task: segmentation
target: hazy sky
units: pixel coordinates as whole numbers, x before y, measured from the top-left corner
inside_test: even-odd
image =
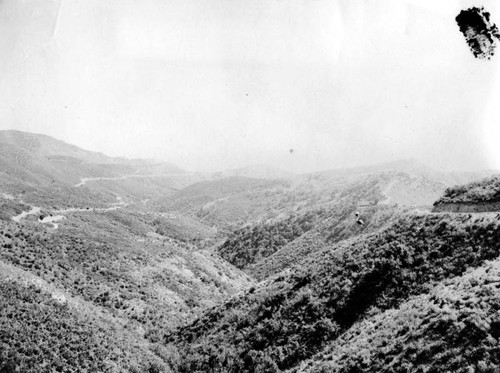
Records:
[[[436,168],[457,169],[500,168],[500,103],[499,53],[491,61],[475,60],[454,20],[461,9],[480,4],[492,13],[492,21],[500,24],[500,7],[496,1],[374,0],[306,0],[0,0],[0,129],[14,129],[47,134],[82,147],[112,155],[166,159],[190,170],[218,170],[265,162],[293,171],[314,170],[416,157]]]

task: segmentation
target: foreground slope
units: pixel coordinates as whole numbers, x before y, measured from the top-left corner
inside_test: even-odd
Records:
[[[433,214],[423,213],[406,216],[381,232],[359,237],[328,247],[309,256],[296,266],[278,275],[243,295],[209,311],[194,323],[166,335],[164,341],[178,346],[181,359],[176,369],[181,372],[198,372],[213,371],[236,372],[279,371],[293,368],[343,335],[356,323],[375,313],[397,307],[413,296],[427,294],[436,283],[461,275],[469,268],[474,268],[499,255],[500,224],[497,215]]]
[[[139,339],[121,328],[111,327],[77,309],[59,301],[35,285],[27,285],[14,281],[0,281],[0,322],[2,329],[0,336],[0,372],[14,372],[33,373],[58,371],[63,372],[166,372],[170,371],[165,359],[157,348],[140,343]]]
[[[465,274],[436,285],[429,293],[412,297],[401,306],[368,316],[361,322],[356,324],[340,337],[315,356],[303,363],[294,371],[301,372],[426,372],[497,372],[500,365],[500,316],[498,312],[500,305],[500,260],[486,262],[480,267]]]
[[[198,250],[189,242],[155,233],[154,217],[127,210],[101,212],[85,211],[69,212],[56,230],[28,216],[18,223],[0,220],[0,287],[9,301],[0,300],[0,365],[9,364],[24,372],[49,372],[56,365],[67,371],[141,372],[157,365],[165,372],[168,366],[164,348],[156,344],[159,339],[158,328],[172,328],[191,320],[206,308],[211,307],[253,283],[249,278],[220,259],[203,250]],[[48,345],[55,347],[52,354],[47,353]]]

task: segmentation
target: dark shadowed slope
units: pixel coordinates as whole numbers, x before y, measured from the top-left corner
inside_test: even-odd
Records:
[[[497,259],[465,274],[439,284],[433,288],[429,293],[413,297],[399,307],[369,316],[361,322],[356,324],[340,337],[312,358],[301,364],[299,368],[293,371],[310,373],[331,372],[497,372],[500,365],[500,318],[498,312],[500,305],[500,261]]]
[[[222,371],[227,372],[273,372],[293,368],[340,337],[354,325],[372,314],[397,307],[413,296],[428,293],[432,287],[440,282],[463,274],[467,269],[480,266],[485,260],[494,259],[499,255],[500,226],[498,217],[492,214],[479,216],[423,213],[404,217],[381,232],[359,237],[328,247],[309,256],[298,265],[245,294],[209,311],[194,323],[166,336],[164,341],[178,345],[181,358],[177,371],[184,372]]]
[[[284,205],[278,214],[271,215],[233,231],[218,249],[220,255],[231,263],[260,279],[265,278],[295,264],[305,256],[325,246],[356,235],[374,232],[395,219],[403,212],[414,208],[429,209],[433,201],[445,190],[445,185],[438,180],[422,175],[414,175],[399,171],[384,171],[380,173],[365,173],[366,169],[357,170],[353,175],[344,170],[344,176],[316,176],[302,180],[296,185],[289,185],[287,192],[293,196],[291,204]],[[306,193],[306,185],[311,186]]]
[[[314,228],[280,248],[271,255],[249,266],[246,272],[257,279],[262,280],[278,273],[300,262],[307,256],[316,252],[320,251],[324,248],[329,247],[334,243],[359,235],[372,233],[392,223],[408,210],[392,206],[386,206],[382,205],[364,209],[362,217],[364,224],[360,225],[358,224],[352,208],[348,208],[343,210],[340,206],[334,210],[335,214],[321,222]]]

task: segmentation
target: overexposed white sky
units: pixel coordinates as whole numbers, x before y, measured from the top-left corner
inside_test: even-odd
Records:
[[[190,170],[218,170],[260,163],[272,164],[296,172],[414,158],[440,169],[465,169],[500,168],[500,84],[498,72],[500,53],[490,61],[474,59],[454,19],[461,9],[484,5],[494,22],[500,23],[500,6],[496,1],[372,0],[62,0],[4,0],[0,4],[0,129],[15,129],[46,134],[82,147],[111,155],[164,159]]]

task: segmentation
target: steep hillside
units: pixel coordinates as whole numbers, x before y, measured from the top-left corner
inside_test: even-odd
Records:
[[[280,180],[268,180],[239,177],[231,177],[218,180],[200,182],[189,186],[158,200],[151,201],[151,205],[156,207],[159,212],[186,215],[197,219],[209,225],[224,229],[231,227],[239,227],[247,221],[263,216],[272,210],[275,206],[280,204],[279,196],[286,187],[287,182]]]
[[[268,219],[249,224],[232,232],[218,250],[221,256],[234,265],[261,279],[278,272],[301,260],[303,256],[326,245],[360,234],[372,232],[382,227],[411,206],[421,206],[429,208],[433,199],[444,190],[444,185],[436,181],[428,180],[420,176],[414,176],[401,172],[390,171],[377,174],[361,175],[357,178],[334,180],[318,178],[303,181],[298,186],[290,186],[287,192],[292,193],[295,189],[300,190],[306,182],[317,187],[321,192],[305,194],[296,194],[314,199],[314,204],[301,204],[296,197],[293,210],[284,208],[279,215],[267,215]],[[404,201],[406,195],[414,196]],[[354,213],[358,211],[360,222]]]
[[[500,224],[497,215],[456,215],[423,213],[404,217],[381,232],[354,238],[313,253],[297,265],[244,294],[208,311],[194,323],[165,336],[165,343],[178,346],[181,358],[176,369],[180,372],[224,371],[229,372],[274,372],[293,368],[339,338],[356,324],[370,316],[399,306],[413,296],[428,294],[432,287],[442,281],[463,275],[467,269],[480,266],[486,260],[496,258],[499,254]]]
[[[356,324],[340,337],[322,351],[292,371],[301,372],[381,372],[386,371],[401,372],[405,371],[418,372],[497,372],[500,365],[500,319],[498,312],[500,305],[500,260],[495,260],[463,275],[437,285],[429,293],[413,297],[399,307],[369,316],[361,322]]]
[[[190,237],[172,237],[169,232],[155,233],[155,216],[126,210],[76,211],[67,214],[55,230],[48,224],[40,224],[38,217],[27,216],[18,223],[0,220],[0,286],[5,287],[6,296],[12,293],[21,298],[0,303],[0,320],[5,344],[0,344],[0,364],[12,364],[24,372],[48,372],[54,366],[61,366],[64,371],[80,371],[77,366],[89,366],[89,371],[122,372],[141,372],[156,361],[160,361],[166,367],[165,353],[159,358],[155,352],[158,348],[159,328],[179,326],[195,317],[202,311],[219,303],[231,295],[250,286],[252,282],[249,278],[220,259],[203,250],[197,250]],[[53,354],[48,354],[44,344],[37,350],[32,344],[42,339],[56,348]],[[52,343],[63,331],[65,327],[67,334],[58,342]],[[16,321],[10,327],[6,322],[6,317]],[[49,315],[60,315],[52,320],[47,322]],[[26,334],[23,338],[16,337],[22,331]],[[10,284],[13,278],[17,284]],[[95,356],[95,362],[88,356]],[[39,309],[32,304],[40,304]]]
[[[81,372],[85,371],[114,372],[170,372],[167,361],[161,352],[161,348],[141,344],[139,339],[125,330],[108,325],[55,298],[34,285],[26,285],[13,281],[0,279],[0,324],[2,328],[0,335],[0,371],[7,372],[37,373],[44,372]]]
[[[148,160],[131,160],[123,158],[112,158],[99,153],[87,151],[48,136],[17,131],[0,131],[0,174],[1,178],[0,187],[5,190],[8,185],[19,190],[19,184],[26,186],[83,186],[86,182],[94,180],[119,180],[131,177],[144,179],[161,177],[163,175],[175,175],[184,173],[181,169],[168,163]],[[164,180],[161,187],[169,186]]]
[[[154,234],[148,217],[111,211],[104,213],[79,212],[71,214],[56,231],[35,222],[25,221],[21,225],[13,223],[2,224],[0,242],[3,248],[0,254],[0,260],[25,270],[30,271],[76,296],[80,296],[118,316],[126,318],[131,323],[147,329],[164,317],[170,325],[174,325],[200,310],[249,285],[249,281],[244,275],[233,270],[222,261],[202,251],[193,252],[190,245],[171,237]]]
[[[271,255],[290,242],[312,229],[318,220],[325,218],[326,212],[325,208],[298,215],[292,215],[286,218],[276,221],[256,224],[246,226],[233,232],[218,249],[219,255],[237,267],[242,269]]]
[[[496,211],[500,211],[500,176],[494,176],[489,178],[463,185],[447,188],[443,196],[434,203],[434,211],[474,212]]]
[[[428,214],[434,198],[448,186],[446,178],[410,162],[265,179],[257,176],[262,168],[234,172],[234,176],[184,172],[168,164],[149,160],[128,160],[85,151],[45,136],[9,131],[0,133],[0,371],[34,372],[75,371],[131,372],[268,372],[298,369],[310,370],[353,369],[361,357],[372,356],[372,364],[380,364],[376,353],[358,340],[355,351],[343,366],[335,354],[348,348],[343,338],[364,322],[383,323],[388,317],[404,320],[410,306],[421,300],[432,302],[435,286],[449,285],[459,293],[460,280],[449,280],[498,256],[499,220],[496,215]],[[395,358],[394,367],[407,363],[406,350],[392,344],[386,355]],[[482,347],[483,339],[460,340],[490,356],[495,350]],[[415,320],[437,316],[422,305]],[[495,325],[490,309],[483,307],[485,318]],[[379,329],[365,328],[377,341]],[[411,338],[420,343],[419,331]],[[452,342],[439,340],[440,347]],[[457,281],[457,286],[442,282]]]
[[[359,235],[373,233],[397,220],[407,210],[397,207],[380,205],[363,209],[361,217],[364,223],[363,225],[359,225],[354,214],[353,206],[338,206],[334,209],[330,210],[330,216],[317,224],[317,226],[298,238],[290,242],[271,255],[249,266],[245,271],[257,279],[262,280],[278,273],[300,262],[307,256],[324,248],[329,247],[334,243]]]
[[[155,232],[163,236],[172,238],[184,242],[192,242],[201,245],[206,242],[209,243],[211,238],[215,237],[217,233],[216,228],[211,228],[201,223],[195,219],[189,217],[172,215],[173,214],[166,214],[161,214],[151,222],[155,229]]]

